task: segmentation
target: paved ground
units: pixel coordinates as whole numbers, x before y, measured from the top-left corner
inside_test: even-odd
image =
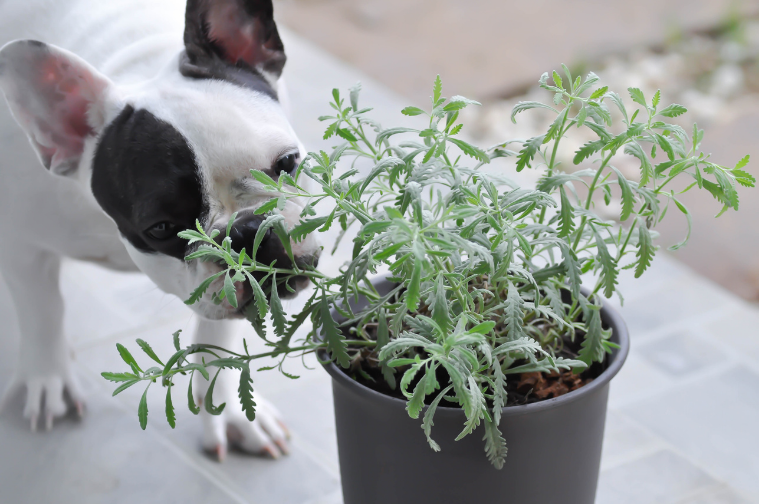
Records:
[[[11,504],[158,502],[175,503],[340,504],[339,477],[329,377],[320,369],[306,372],[295,382],[267,372],[255,375],[256,387],[281,409],[294,433],[292,455],[277,462],[232,454],[224,464],[213,463],[199,452],[200,422],[179,407],[176,431],[171,431],[162,418],[160,396],[152,396],[148,431],[139,430],[136,412],[140,391],[130,389],[116,398],[110,397],[111,386],[99,377],[99,372],[120,367],[114,346],[116,341],[133,346],[135,337],[143,338],[165,355],[171,347],[171,333],[178,328],[191,329],[190,311],[179,301],[161,293],[143,276],[106,272],[94,266],[73,262],[65,264],[62,281],[67,300],[66,329],[76,353],[76,370],[88,393],[88,413],[84,421],[62,420],[51,433],[30,433],[20,414],[20,397],[0,418],[0,502]],[[623,312],[634,339],[629,360],[612,386],[597,504],[717,504],[758,502],[758,310],[665,257],[658,257],[645,277],[633,283],[628,276],[620,282],[628,297]],[[391,92],[299,38],[285,32],[296,127],[307,146],[320,147],[321,128],[314,118],[328,109],[324,104],[332,86],[346,87],[361,79],[365,87],[363,102],[377,107],[379,120],[394,114],[406,103]],[[13,369],[18,336],[7,288],[0,282],[0,345],[0,387],[6,385]],[[241,324],[241,334],[256,342],[251,331]],[[341,261],[322,261],[331,269]]]

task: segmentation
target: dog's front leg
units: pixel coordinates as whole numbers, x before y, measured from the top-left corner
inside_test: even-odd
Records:
[[[223,402],[227,404],[220,415],[212,415],[203,408],[203,401],[217,368],[209,367],[210,380],[205,380],[199,373],[195,373],[194,389],[198,403],[201,407],[200,415],[203,422],[203,432],[202,445],[205,451],[223,461],[229,446],[247,453],[275,458],[288,453],[287,439],[289,434],[281,420],[279,412],[255,391],[256,416],[253,422],[248,420],[242,410],[237,395],[237,385],[239,381],[239,370],[225,369],[218,375],[213,392],[213,401],[216,406]],[[195,342],[211,344],[232,349],[240,324],[229,320],[213,320],[198,319]],[[201,353],[196,354],[198,362],[203,356],[207,362],[215,358],[208,354]]]
[[[71,368],[71,353],[63,334],[63,301],[59,287],[60,257],[49,252],[25,248],[21,251],[4,248],[0,250],[0,265],[14,303],[20,330],[20,350],[15,373],[5,393],[4,402],[22,388],[27,389],[24,416],[30,420],[32,430],[36,430],[38,418],[42,414],[47,429],[52,428],[54,418],[65,415],[67,408],[64,398],[64,389],[68,393],[81,417],[83,409],[82,395]],[[45,406],[43,411],[42,406],[43,396]]]

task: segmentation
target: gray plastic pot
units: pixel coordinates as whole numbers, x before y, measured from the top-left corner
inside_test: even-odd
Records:
[[[333,363],[323,365],[333,379],[333,393],[344,504],[473,504],[477,503],[542,504],[594,504],[598,478],[610,380],[617,374],[624,362],[629,349],[629,336],[624,320],[606,305],[601,312],[603,323],[613,329],[612,341],[621,346],[610,355],[608,367],[591,383],[559,397],[527,405],[503,408],[500,428],[507,442],[508,454],[504,467],[499,471],[489,463],[484,451],[483,426],[459,441],[454,441],[463,428],[465,417],[462,409],[438,406],[431,435],[442,447],[436,454],[429,446],[421,428],[421,419],[411,419],[405,409],[405,401],[375,391],[350,378]],[[380,292],[391,289],[390,282],[380,280],[373,283]],[[340,317],[333,311],[335,321]]]

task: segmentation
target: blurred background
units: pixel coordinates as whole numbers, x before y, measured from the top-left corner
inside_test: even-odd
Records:
[[[758,176],[758,3],[750,0],[723,1],[647,0],[636,2],[613,2],[601,0],[578,0],[571,3],[549,0],[516,3],[490,0],[457,1],[453,0],[279,0],[275,5],[279,23],[380,82],[417,107],[428,104],[434,76],[440,73],[447,96],[459,94],[482,102],[483,108],[468,108],[467,128],[472,139],[485,146],[516,138],[526,139],[544,131],[551,117],[534,112],[519,117],[517,127],[508,119],[513,105],[522,100],[549,100],[552,94],[537,87],[538,76],[566,64],[575,75],[593,71],[601,77],[601,83],[627,98],[626,87],[639,86],[648,97],[661,88],[664,104],[679,103],[689,108],[688,119],[705,129],[704,152],[713,154],[712,161],[731,168],[746,153],[752,156],[746,171]],[[717,220],[713,218],[722,207],[705,191],[687,193],[682,200],[693,214],[694,226],[689,245],[676,251],[673,257],[750,302],[758,302],[758,190],[739,187],[741,213],[730,211]],[[688,229],[682,214],[673,210],[657,227],[664,247],[680,242]],[[637,178],[638,164],[620,155],[617,165],[631,180]],[[564,170],[573,170],[572,151],[563,153]],[[620,213],[612,208],[609,219]]]

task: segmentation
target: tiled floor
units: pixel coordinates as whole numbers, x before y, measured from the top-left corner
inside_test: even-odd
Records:
[[[192,315],[180,301],[162,293],[141,275],[108,273],[94,266],[71,262],[64,265],[63,284],[67,299],[66,330],[76,352],[76,370],[88,396],[88,411],[84,420],[64,419],[50,433],[31,433],[22,417],[20,396],[0,417],[0,502],[9,504],[159,502],[174,503],[339,504],[341,500],[329,377],[322,370],[303,371],[300,380],[290,380],[272,372],[256,374],[256,387],[281,410],[293,432],[293,454],[276,462],[232,453],[223,465],[209,460],[199,451],[200,423],[187,410],[177,406],[177,429],[171,430],[164,421],[161,394],[149,394],[149,428],[144,432],[139,429],[136,412],[140,391],[131,388],[116,398],[111,397],[112,386],[99,377],[100,370],[120,369],[114,343],[133,345],[138,336],[165,355],[171,346],[171,332],[181,328],[190,334]],[[623,312],[634,339],[629,360],[612,385],[597,504],[718,504],[758,502],[758,309],[728,294],[664,256],[659,256],[647,276],[634,282],[626,275],[620,280],[627,297]],[[348,87],[360,78],[364,84],[363,103],[376,107],[381,122],[406,104],[387,91],[287,32],[288,67],[294,123],[307,147],[320,146],[321,125],[313,119],[327,110],[324,104],[332,86]],[[18,336],[6,287],[0,282],[0,319],[2,323],[0,362],[0,388],[7,383],[13,368]],[[300,363],[294,363],[292,371],[300,370]]]

